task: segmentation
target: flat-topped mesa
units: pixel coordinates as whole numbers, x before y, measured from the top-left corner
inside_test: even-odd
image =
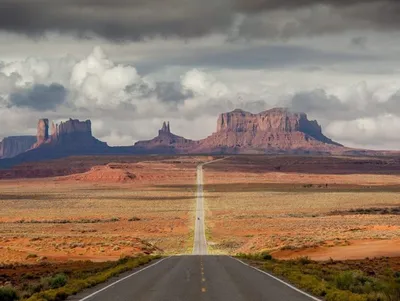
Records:
[[[237,132],[252,131],[286,132],[300,131],[300,120],[308,119],[304,113],[293,113],[285,108],[275,108],[270,110],[255,114],[238,109],[231,112],[220,114],[217,127],[217,131],[221,131],[228,130]]]
[[[42,145],[48,147],[54,146],[72,149],[87,149],[93,147],[108,147],[107,144],[98,140],[92,136],[91,124],[91,120],[81,121],[73,118],[59,124],[52,123],[51,128],[51,135],[48,134],[49,127],[49,123],[48,119],[40,119],[38,123],[37,132],[37,142],[33,145],[32,149],[38,148]]]
[[[78,133],[85,136],[92,137],[91,122],[90,120],[82,121],[80,121],[76,119],[69,119],[69,120],[65,122],[61,122],[60,124],[52,124],[52,133],[51,135],[52,139],[59,139],[65,135],[76,134]]]
[[[16,156],[28,150],[33,146],[37,139],[37,137],[35,136],[12,136],[10,137],[6,137],[1,141],[0,142],[0,159],[9,158],[15,157]]]
[[[217,132],[234,132],[239,133],[243,132],[254,133],[260,132],[279,133],[288,133],[301,132],[306,134],[321,142],[331,144],[339,145],[323,135],[321,127],[315,120],[312,121],[308,120],[307,115],[301,112],[292,112],[287,108],[275,108],[256,114],[252,114],[252,113],[237,109],[231,112],[220,114],[217,126]]]

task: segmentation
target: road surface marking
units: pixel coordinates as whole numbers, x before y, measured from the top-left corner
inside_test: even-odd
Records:
[[[168,257],[160,260],[155,263],[150,265],[123,278],[118,280],[103,288],[79,300],[80,301],[82,301],[87,300],[101,292],[104,291],[109,288],[120,282],[121,282],[137,274],[154,266],[162,262],[167,259],[171,258],[172,257]]]
[[[303,291],[284,281],[264,271],[250,265],[236,258],[229,256],[230,258],[239,262],[255,270],[268,276],[281,283],[298,292],[308,297],[313,300],[318,301],[323,301]]]

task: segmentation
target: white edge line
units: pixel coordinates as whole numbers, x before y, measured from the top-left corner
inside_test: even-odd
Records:
[[[158,264],[167,259],[171,258],[171,256],[164,258],[150,265],[139,270],[123,278],[118,280],[99,290],[79,300],[80,301],[82,301],[87,300],[101,292],[113,286],[118,283],[123,281],[141,272]]]
[[[312,299],[312,300],[321,301],[323,301],[303,291],[284,281],[266,272],[248,264],[238,259],[231,256],[229,256],[230,258],[235,260],[255,270],[268,276],[294,290]]]

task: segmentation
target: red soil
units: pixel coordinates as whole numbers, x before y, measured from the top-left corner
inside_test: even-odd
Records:
[[[282,259],[291,259],[308,256],[311,259],[321,261],[328,260],[331,258],[335,260],[344,260],[363,259],[367,257],[371,258],[378,257],[400,257],[400,240],[364,240],[362,241],[353,241],[347,246],[320,247],[295,250],[284,250],[271,253],[275,258]]]

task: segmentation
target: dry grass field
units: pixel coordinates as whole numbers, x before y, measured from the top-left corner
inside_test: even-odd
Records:
[[[154,162],[148,161],[138,163],[126,164],[122,167],[108,164],[113,167],[95,168],[83,174],[56,178],[9,180],[0,181],[0,262],[6,263],[17,262],[28,262],[32,263],[45,260],[88,260],[101,261],[118,259],[122,256],[142,253],[151,254],[177,254],[184,253],[192,247],[193,213],[195,205],[195,167],[199,159],[193,158],[174,159]],[[179,189],[168,186],[177,183],[185,184],[185,188]]]
[[[239,252],[252,253],[268,250],[277,258],[291,258],[306,256],[320,260],[361,258],[379,256],[400,256],[400,176],[392,173],[368,174],[350,174],[343,170],[336,174],[293,172],[260,171],[263,167],[256,168],[251,163],[247,172],[243,163],[236,172],[231,159],[227,159],[226,166],[222,160],[216,166],[208,165],[205,169],[206,222],[208,239],[212,253],[222,253],[235,254]]]

